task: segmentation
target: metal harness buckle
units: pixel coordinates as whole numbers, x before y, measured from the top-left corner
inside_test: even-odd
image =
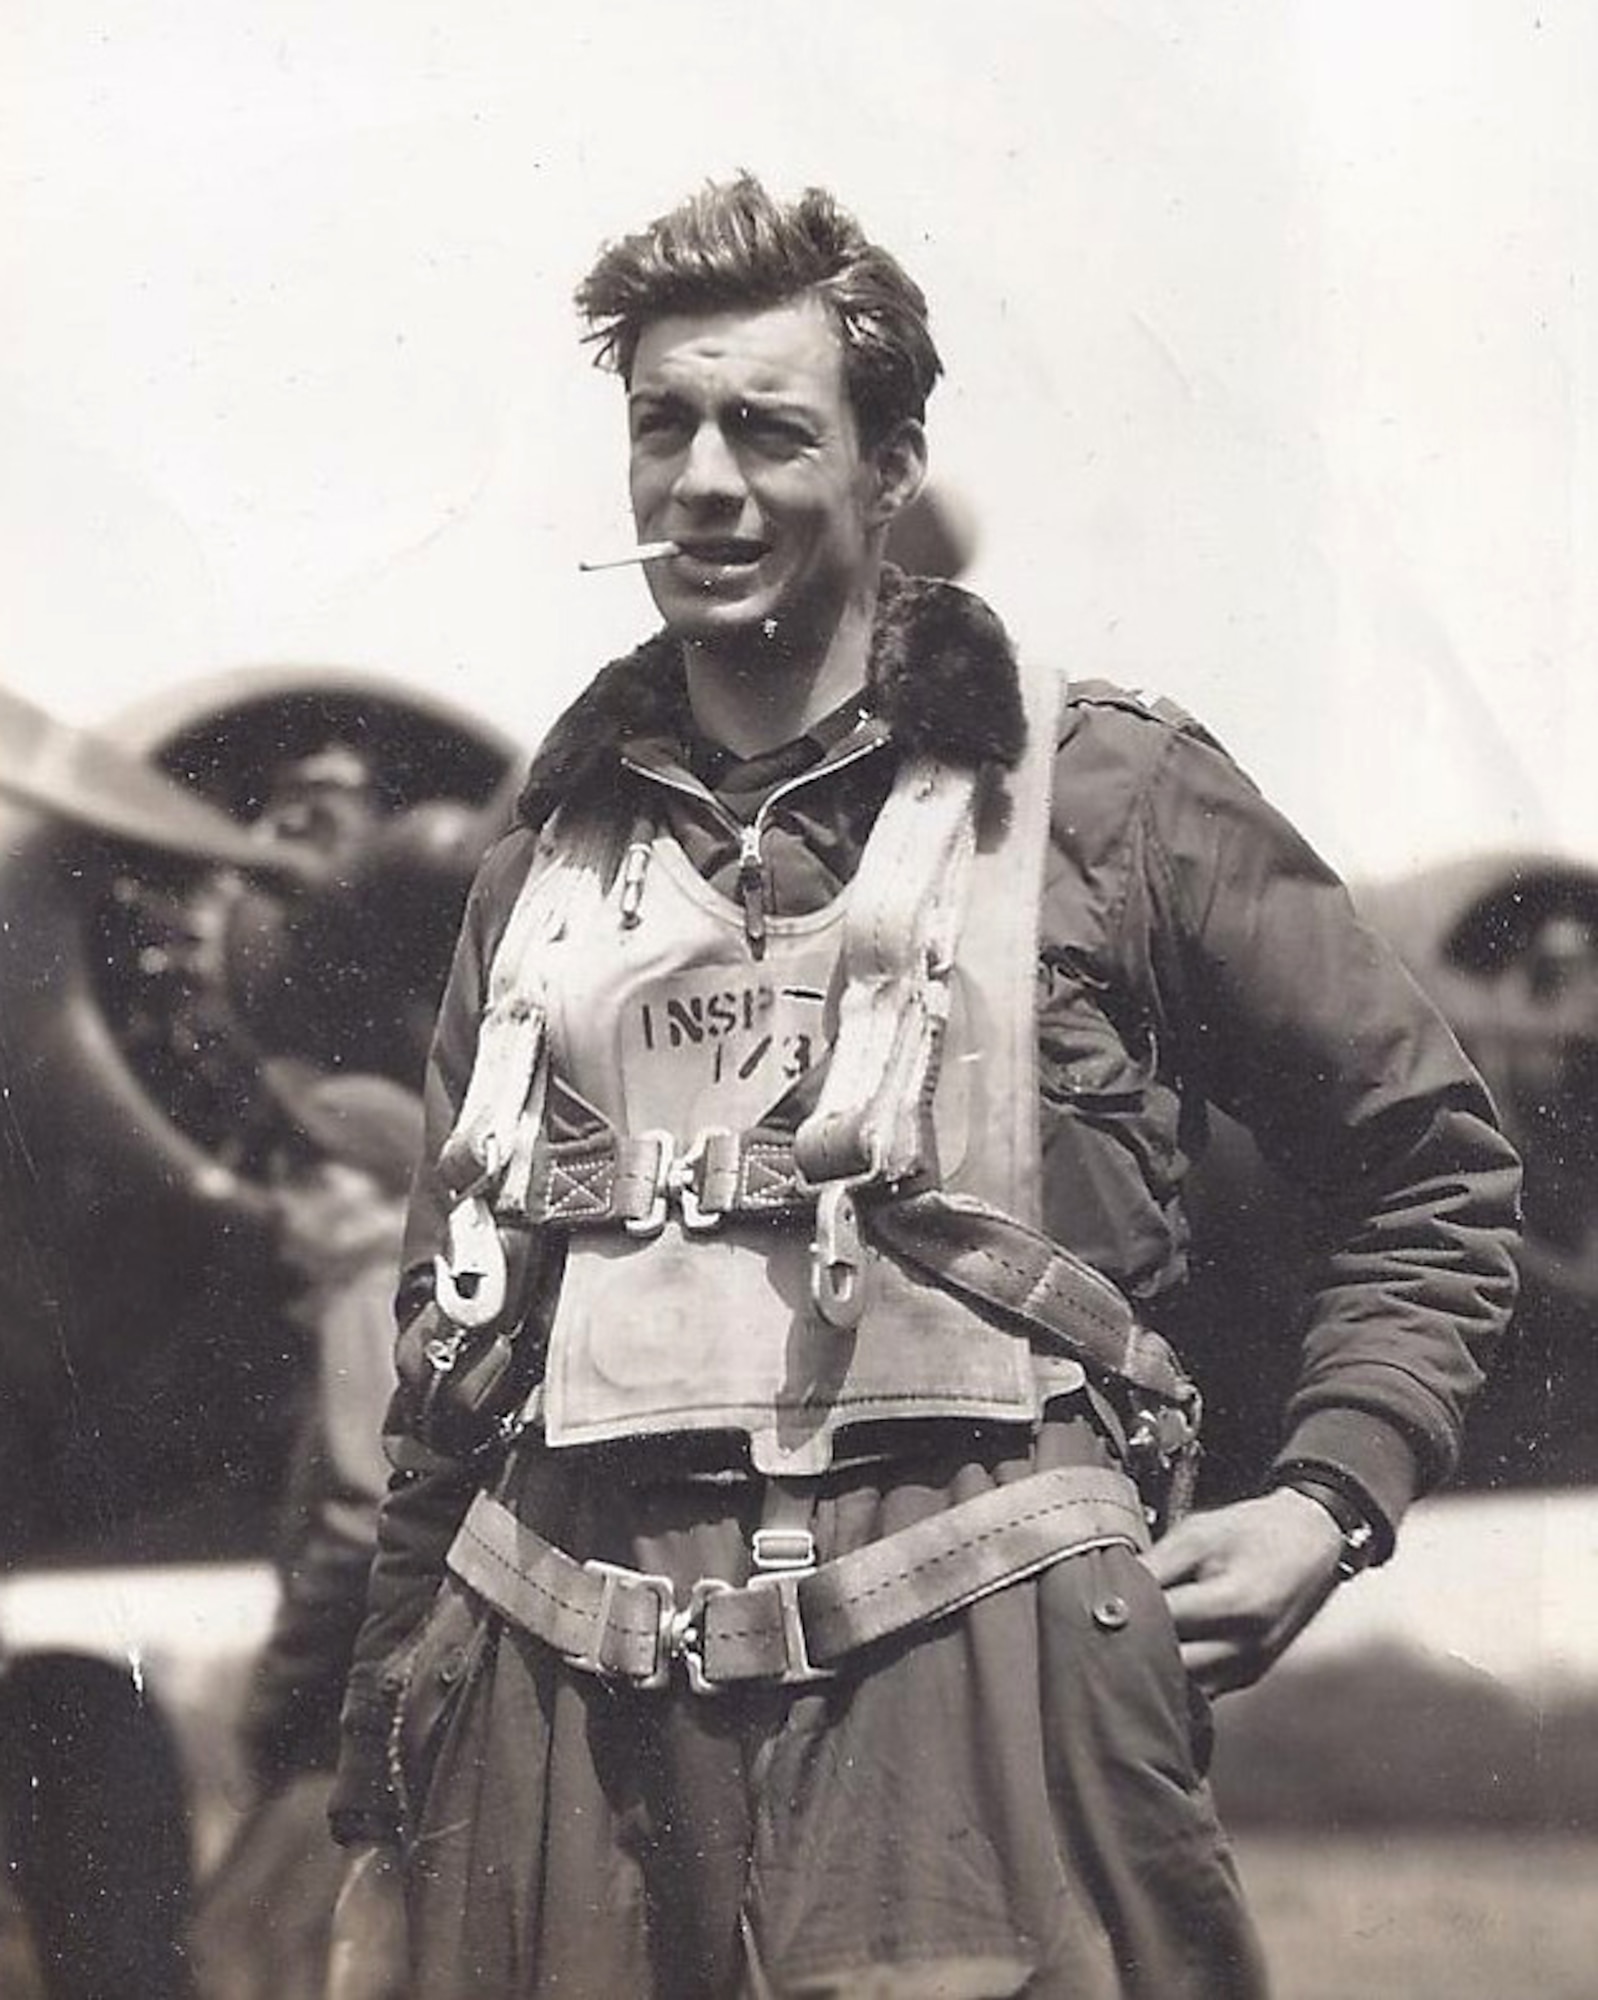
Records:
[[[807,1528],[763,1526],[755,1530],[751,1538],[752,1559],[758,1573],[810,1571],[816,1567],[817,1553],[813,1533]]]
[[[813,1532],[804,1528],[761,1527],[750,1538],[754,1568],[748,1588],[776,1591],[781,1611],[786,1662],[779,1683],[788,1686],[836,1679],[835,1670],[816,1665],[810,1658],[798,1593],[800,1582],[817,1568],[817,1553]]]
[[[731,1593],[732,1585],[716,1578],[700,1578],[691,1587],[687,1603],[675,1609],[662,1631],[661,1644],[668,1661],[680,1660],[684,1666],[689,1687],[697,1696],[717,1693],[721,1684],[711,1678],[705,1668],[703,1656],[703,1616],[710,1598]]]
[[[776,1592],[781,1612],[786,1665],[778,1679],[780,1685],[791,1686],[827,1681],[836,1678],[836,1670],[813,1663],[809,1655],[798,1590],[810,1570],[788,1569],[755,1574],[750,1578],[749,1589]]]
[[[643,1572],[594,1557],[583,1562],[583,1570],[601,1580],[601,1601],[595,1616],[590,1650],[568,1656],[573,1666],[606,1679],[618,1678],[617,1670],[605,1660],[605,1638],[609,1629],[618,1586],[625,1583],[649,1589],[656,1601],[657,1628],[651,1668],[643,1678],[627,1677],[633,1684],[648,1688],[663,1688],[669,1680],[669,1660],[665,1657],[660,1637],[675,1609],[675,1592],[671,1579],[665,1575]]]
[[[659,1690],[669,1686],[673,1664],[682,1662],[690,1689],[697,1694],[716,1693],[719,1685],[708,1676],[704,1668],[702,1618],[709,1598],[729,1592],[733,1586],[715,1578],[702,1578],[692,1585],[686,1603],[679,1604],[672,1580],[663,1574],[643,1572],[593,1557],[582,1564],[585,1571],[601,1580],[603,1594],[594,1620],[591,1650],[568,1656],[571,1665],[610,1680],[625,1678],[630,1685],[646,1690]],[[605,1659],[605,1641],[618,1588],[623,1583],[646,1588],[654,1600],[656,1624],[651,1665],[643,1674],[622,1674]]]
[[[708,1128],[697,1135],[686,1148],[678,1150],[674,1134],[656,1127],[637,1135],[638,1143],[653,1146],[649,1204],[642,1216],[624,1218],[624,1229],[633,1236],[647,1238],[658,1235],[664,1228],[672,1201],[676,1201],[684,1229],[698,1234],[715,1230],[723,1219],[723,1211],[704,1206],[701,1179],[708,1143],[713,1136],[719,1136],[719,1128]]]

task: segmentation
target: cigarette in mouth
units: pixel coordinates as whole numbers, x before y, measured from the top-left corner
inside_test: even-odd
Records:
[[[664,540],[641,544],[627,551],[598,557],[579,560],[578,567],[581,572],[592,572],[635,564],[644,564],[665,559],[681,553],[680,546],[675,541]]]

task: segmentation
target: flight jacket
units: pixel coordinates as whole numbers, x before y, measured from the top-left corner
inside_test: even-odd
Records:
[[[1322,1221],[1302,1307],[1281,1329],[1300,1349],[1275,1461],[1314,1468],[1351,1495],[1375,1527],[1382,1558],[1410,1501],[1448,1477],[1458,1458],[1464,1414],[1514,1305],[1519,1168],[1484,1087],[1445,1022],[1354,908],[1342,883],[1200,725],[1171,703],[1089,680],[1070,687],[1058,723],[1040,935],[1037,1020],[1045,1230],[1115,1281],[1154,1323],[1185,1287],[1190,1247],[1183,1188],[1215,1106],[1248,1128],[1268,1162],[1311,1198]],[[449,1199],[428,1165],[452,1127],[470,1075],[490,963],[533,856],[537,830],[560,804],[602,805],[628,828],[664,818],[702,875],[735,897],[739,847],[710,792],[697,811],[682,759],[693,734],[676,644],[663,632],[602,672],[550,733],[533,762],[516,827],[487,855],[470,894],[425,1085],[429,1140],[407,1227],[400,1318],[425,1308],[432,1256],[441,1247]],[[864,698],[771,819],[765,892],[784,913],[823,901],[848,879],[900,755],[926,752],[1013,763],[1024,727],[1013,652],[997,616],[970,592],[885,571]],[[345,1702],[345,1755],[332,1816],[342,1839],[385,1826],[382,1753],[393,1689],[386,1671],[426,1612],[481,1468],[438,1464],[397,1474],[383,1513],[366,1620]],[[1209,1364],[1225,1366],[1225,1325],[1214,1326]]]

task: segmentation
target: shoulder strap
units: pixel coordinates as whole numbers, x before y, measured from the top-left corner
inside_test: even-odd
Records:
[[[851,885],[841,958],[837,1027],[819,1100],[795,1135],[794,1156],[802,1172],[813,1182],[852,1181],[882,1185],[912,1180],[931,1163],[930,1104],[937,1076],[957,949],[968,920],[973,867],[985,819],[1001,816],[1007,822],[1015,894],[1035,906],[1041,893],[1041,855],[1046,839],[1052,759],[1065,688],[1059,675],[1033,667],[1023,673],[1029,740],[1015,772],[953,766],[929,755],[907,760],[876,821]]]
[[[537,854],[494,955],[471,1076],[456,1121],[439,1154],[439,1176],[455,1202],[448,1221],[446,1254],[435,1260],[435,1296],[446,1315],[458,1326],[486,1326],[502,1310],[506,1293],[507,1265],[494,1217],[493,1197],[507,1179],[526,1184],[541,1129],[547,1076],[548,953],[598,913],[614,839],[595,819],[567,827],[559,813],[541,832]]]
[[[926,1165],[928,1110],[949,1003],[949,985],[975,847],[979,774],[918,757],[901,770],[867,841],[850,892],[842,946],[837,1027],[819,1100],[795,1133],[794,1156],[806,1178],[819,1183],[843,1179],[902,1180]]]

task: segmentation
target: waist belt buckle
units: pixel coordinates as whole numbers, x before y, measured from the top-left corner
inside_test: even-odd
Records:
[[[601,1582],[601,1598],[593,1620],[591,1644],[587,1650],[566,1656],[572,1666],[605,1679],[625,1678],[630,1684],[647,1689],[661,1689],[669,1683],[671,1659],[664,1639],[676,1611],[675,1592],[671,1579],[662,1574],[644,1572],[593,1557],[583,1562],[583,1570]],[[624,1585],[647,1591],[653,1599],[656,1623],[650,1667],[642,1674],[622,1673],[606,1657],[606,1641],[619,1588]]]
[[[733,1586],[717,1578],[701,1578],[692,1585],[686,1604],[674,1608],[664,1622],[660,1633],[660,1648],[668,1672],[672,1661],[681,1661],[691,1691],[698,1696],[719,1693],[722,1684],[710,1677],[705,1668],[703,1619],[707,1604],[713,1597],[729,1594]]]
[[[730,1592],[732,1586],[716,1578],[700,1578],[691,1588],[686,1603],[679,1604],[673,1580],[662,1574],[645,1572],[591,1557],[581,1567],[601,1582],[601,1599],[593,1620],[593,1637],[589,1650],[565,1656],[570,1665],[608,1680],[621,1680],[641,1690],[658,1691],[669,1686],[673,1665],[682,1662],[690,1688],[697,1694],[717,1693],[720,1685],[706,1673],[703,1658],[703,1614],[710,1598]],[[624,1671],[606,1658],[606,1640],[618,1591],[624,1586],[645,1591],[652,1601],[655,1625],[649,1665],[641,1671]]]
[[[836,1671],[816,1664],[810,1658],[799,1596],[800,1584],[817,1569],[814,1537],[808,1529],[757,1528],[751,1542],[754,1567],[748,1589],[774,1591],[779,1599],[786,1665],[777,1682],[787,1687],[836,1679]]]

